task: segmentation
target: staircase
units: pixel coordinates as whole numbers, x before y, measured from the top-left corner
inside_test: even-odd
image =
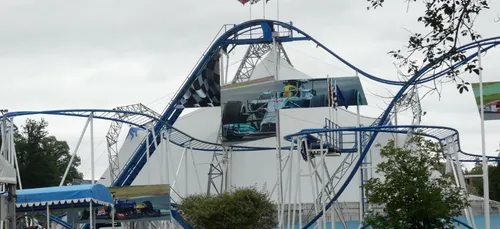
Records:
[[[336,195],[335,189],[345,175],[348,174],[349,168],[359,159],[358,148],[358,139],[356,136],[361,133],[359,141],[361,145],[361,153],[363,151],[370,140],[373,133],[368,131],[358,132],[360,131],[338,131],[334,132],[329,132],[326,134],[328,143],[333,145],[337,145],[341,153],[344,152],[346,155],[335,171],[330,177],[327,183],[323,187],[324,192],[320,192],[314,204],[310,209],[306,211],[304,220],[311,221],[317,214],[315,207],[324,203],[331,201],[332,197]],[[342,212],[342,205],[337,201],[332,204],[332,206],[344,228],[347,228]],[[326,119],[326,123],[325,127],[331,129],[340,129],[341,127],[330,120]],[[381,119],[383,114],[377,118],[370,126],[377,126]],[[364,167],[371,165],[370,160],[364,160]],[[382,124],[385,125],[389,122],[390,118],[388,118],[386,122]],[[364,206],[365,202],[366,197],[363,201]],[[392,112],[389,116],[392,116]],[[355,140],[350,140],[351,138]],[[322,195],[324,193],[327,195]]]

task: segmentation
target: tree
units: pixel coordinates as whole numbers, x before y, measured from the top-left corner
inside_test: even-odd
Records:
[[[416,20],[424,26],[424,32],[413,32],[409,38],[406,50],[395,50],[388,52],[399,62],[398,66],[403,69],[399,74],[408,76],[416,73],[421,66],[431,63],[435,63],[435,69],[442,67],[450,67],[466,58],[465,53],[457,49],[459,46],[465,44],[462,39],[468,39],[468,42],[474,42],[482,37],[474,28],[474,22],[477,16],[484,10],[489,9],[488,0],[421,0],[420,2],[425,6],[425,10]],[[447,75],[451,80],[457,84],[457,88],[459,92],[468,91],[467,85],[470,84],[460,78],[460,73],[471,72],[479,73],[479,68],[475,64],[478,59],[474,59],[462,68],[455,68]],[[367,0],[370,4],[369,9],[375,9],[382,6],[385,0]],[[436,59],[442,55],[446,55],[445,59],[441,61]],[[409,4],[418,0],[405,0]],[[419,61],[418,56],[424,56],[423,61]]]
[[[32,119],[27,119],[24,125],[19,132],[15,133],[14,138],[22,184],[24,188],[36,188],[54,186],[58,186],[60,182],[71,157],[70,149],[66,141],[60,141],[54,136],[49,135],[47,129],[48,123],[43,118],[38,122]],[[71,183],[72,179],[80,179],[84,176],[76,168],[80,165],[80,158],[75,156],[73,163],[68,173],[65,184]]]
[[[500,168],[497,164],[488,166],[488,174],[489,188],[490,186],[489,192],[489,196],[491,200],[500,201]],[[482,177],[477,177],[473,178],[469,178],[468,183],[470,186],[471,193],[478,196],[482,197],[484,196],[483,181]],[[470,175],[478,175],[483,173],[483,168],[482,163],[476,163],[474,167],[469,171],[467,171],[463,174]]]
[[[411,145],[404,148],[398,148],[392,140],[386,145],[381,148],[380,153],[385,161],[377,165],[376,174],[383,175],[383,179],[373,178],[368,181],[365,187],[369,204],[383,208],[383,213],[371,211],[364,220],[375,229],[396,228],[400,229],[411,228],[453,228],[452,222],[453,217],[461,215],[461,210],[468,206],[468,202],[461,189],[454,185],[447,175],[439,176],[432,175],[439,169],[439,162],[433,154],[439,152],[440,145],[419,137],[415,137],[410,140]]]
[[[233,191],[224,193],[219,195],[212,195],[198,194],[189,196],[184,199],[179,207],[188,224],[198,229],[252,229],[256,228],[269,229],[274,228],[277,224],[277,208],[271,201],[267,192],[260,192],[254,187],[248,188],[238,188]]]

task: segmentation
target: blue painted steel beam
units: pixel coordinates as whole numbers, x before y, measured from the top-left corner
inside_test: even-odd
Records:
[[[147,129],[142,124],[115,118],[112,114],[116,113],[141,116],[151,119],[158,122],[162,122],[161,120],[156,117],[147,114],[130,111],[111,110],[101,109],[65,109],[61,110],[31,111],[20,111],[7,113],[3,116],[0,116],[0,120],[3,117],[15,117],[33,115],[53,115],[87,118],[93,113],[95,119],[120,122],[138,127],[145,130]],[[187,134],[163,122],[170,130],[171,135],[175,135],[171,138],[171,142],[179,146],[183,147],[185,142],[191,142],[195,143],[200,147],[193,147],[193,149],[201,151],[222,151],[222,144],[214,143],[198,139]],[[236,146],[234,151],[254,151],[275,149],[275,147],[258,147]],[[181,138],[185,140],[175,140]],[[289,148],[282,148],[284,149],[290,149]]]
[[[219,48],[226,49],[229,44],[241,45],[254,43],[258,41],[263,43],[272,41],[272,29],[277,26],[285,28],[302,36],[302,38],[286,38],[290,41],[303,40],[310,40],[317,44],[317,46],[322,48],[345,64],[359,72],[362,75],[376,81],[388,84],[397,85],[402,85],[408,82],[390,81],[371,75],[354,66],[327,48],[322,44],[301,30],[287,23],[270,20],[260,19],[258,20],[253,20],[242,23],[233,27],[220,36],[211,46],[204,55],[199,63],[176,94],[160,118],[163,121],[167,121],[169,125],[173,125],[182,112],[182,109],[176,109],[176,105],[204,68],[211,56],[216,53]],[[116,181],[115,185],[121,186],[126,185],[130,185],[144,165],[146,160],[138,155],[143,155],[145,147],[142,143],[132,157],[134,162],[130,165],[133,166],[124,168],[132,176],[119,176]],[[244,32],[252,30],[256,26],[260,26],[263,35],[262,39],[238,39]],[[163,123],[159,122],[154,128],[157,133],[162,127]],[[417,78],[432,68],[428,67],[423,69]],[[494,42],[496,46],[498,38],[492,38],[487,41]],[[462,47],[468,48],[475,47],[469,44]],[[411,84],[419,83],[415,78]],[[288,41],[284,38],[278,38],[284,41]],[[480,42],[488,40],[484,39]],[[433,79],[428,77],[427,79]],[[154,153],[154,148],[152,152]]]
[[[348,66],[368,78],[382,83],[403,86],[388,108],[383,114],[378,124],[380,126],[384,125],[394,104],[411,85],[428,82],[447,73],[448,70],[443,71],[438,74],[422,77],[426,73],[433,68],[435,64],[448,56],[443,56],[436,62],[428,65],[423,68],[408,81],[392,81],[371,75],[354,66],[301,30],[289,24],[277,21],[267,20],[251,20],[235,26],[220,36],[206,52],[200,62],[195,68],[192,73],[186,80],[184,84],[178,91],[154,127],[154,131],[158,134],[165,124],[173,125],[183,111],[182,109],[176,109],[176,105],[204,68],[211,56],[216,53],[219,48],[226,49],[228,45],[232,44],[234,45],[251,44],[258,41],[254,39],[246,40],[238,38],[242,36],[242,32],[251,30],[251,27],[260,26],[263,36],[260,42],[268,42],[272,41],[271,33],[275,26],[279,26],[302,35],[303,37],[294,38],[290,37],[277,39],[283,39],[282,42],[290,42],[300,40],[310,40]],[[113,185],[120,186],[130,185],[145,164],[145,157],[143,157],[145,149],[145,143],[144,141],[131,158],[130,162],[124,169],[116,181]],[[479,46],[483,46],[483,52],[499,44],[500,37],[495,37],[481,40],[475,43],[468,44],[463,46],[458,49],[460,51],[466,51],[475,48]],[[360,160],[355,165],[355,171],[359,168],[362,159],[367,154],[366,149],[360,156]],[[378,133],[376,130],[365,148],[369,149]],[[457,65],[464,64],[478,54],[474,54],[467,57],[464,61],[457,63]],[[352,178],[353,174],[350,174],[344,186],[348,184]],[[332,202],[342,193],[338,192],[335,198],[329,203],[328,208],[330,207]],[[153,145],[151,149],[152,154],[155,150]],[[318,216],[312,221],[317,221]],[[148,138],[153,138],[149,134]]]
[[[396,103],[411,86],[417,83],[421,76],[426,72],[431,69],[437,63],[445,59],[448,55],[443,55],[435,62],[427,65],[421,69],[412,77],[405,83],[394,97],[392,101],[383,113],[377,126],[384,126],[386,121],[388,120],[389,115],[393,109]],[[344,183],[329,202],[326,206],[327,211],[331,206],[339,197],[352,180],[355,174],[358,170],[361,165],[363,160],[377,137],[379,132],[376,131],[372,134],[371,138],[364,148],[357,162],[355,163],[351,173],[349,174]],[[308,228],[314,224],[324,213],[323,211],[320,211],[310,222],[306,224],[304,228]],[[486,51],[488,49],[483,49],[482,52]],[[475,48],[472,45],[471,48]]]

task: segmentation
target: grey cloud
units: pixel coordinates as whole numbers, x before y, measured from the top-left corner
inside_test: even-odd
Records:
[[[228,23],[239,23],[249,18],[249,7],[240,5],[236,0],[218,1],[159,1],[155,0],[137,1],[71,1],[55,0],[49,1],[21,0],[0,3],[0,77],[4,83],[0,84],[0,92],[3,98],[2,105],[13,110],[19,110],[96,107],[105,108],[164,98],[153,106],[160,112],[169,100],[166,95],[175,92],[222,25]],[[293,21],[296,26],[308,33],[345,58],[367,72],[385,78],[396,79],[396,72],[392,64],[394,60],[385,53],[390,50],[399,48],[405,45],[409,33],[402,28],[418,31],[422,28],[414,21],[418,9],[413,5],[406,14],[406,4],[393,2],[375,11],[366,11],[367,2],[319,0],[315,1],[287,1],[281,0],[280,19],[284,21]],[[460,130],[464,149],[478,148],[479,124],[471,95],[457,95],[452,86],[444,94],[441,103],[434,97],[425,100],[422,105],[429,114],[423,118],[425,122],[455,127]],[[355,73],[325,53],[315,49],[313,45],[302,42],[298,44],[287,44],[292,60],[299,70],[320,77],[326,75],[351,75]],[[362,109],[364,115],[377,116],[382,112],[377,106],[385,107],[383,100],[373,97],[369,91],[386,96],[386,86],[369,80],[362,79],[371,106]],[[74,143],[82,125],[52,117],[50,131]],[[496,61],[500,55],[497,51],[492,51],[484,58],[485,70],[485,80],[498,80]],[[497,122],[488,122],[488,153],[493,152],[500,137],[494,130],[499,127]],[[495,24],[489,22],[492,17],[485,15],[479,25],[485,36],[496,35]],[[99,121],[96,125],[96,136],[103,138],[110,123]],[[272,0],[267,7],[268,18],[274,19],[276,14],[276,1]],[[89,144],[87,140],[81,149],[83,161],[89,156]],[[261,5],[252,7],[254,17],[262,17]],[[107,165],[103,163],[98,165],[103,171]],[[236,54],[231,58],[230,63],[238,59]],[[398,87],[390,87],[391,92]],[[400,120],[408,120],[408,115]],[[468,76],[472,81],[475,76]]]

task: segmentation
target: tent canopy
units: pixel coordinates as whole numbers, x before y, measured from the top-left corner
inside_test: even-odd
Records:
[[[50,209],[58,209],[81,208],[88,207],[91,201],[95,207],[103,205],[110,206],[114,203],[110,192],[103,184],[87,184],[85,185],[78,185],[30,189],[18,190],[16,194],[17,195],[16,202],[17,211],[20,212],[41,211],[45,210],[48,204]]]
[[[276,73],[276,54],[271,51],[256,65],[252,73],[250,80],[254,80],[264,78],[271,76],[274,77]],[[279,70],[279,80],[296,79],[308,79],[312,78],[311,76],[298,70],[292,66],[282,57],[280,57]]]

